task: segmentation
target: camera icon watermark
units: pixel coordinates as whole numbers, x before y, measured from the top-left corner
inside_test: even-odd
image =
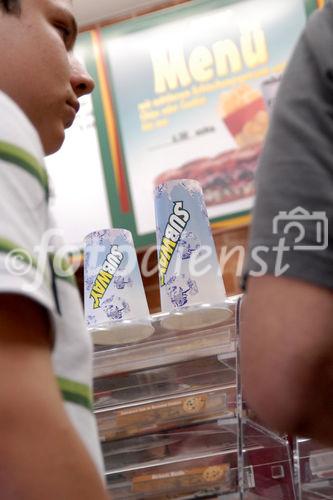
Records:
[[[273,234],[280,235],[284,235],[286,240],[289,235],[289,240],[293,239],[293,241],[287,241],[291,243],[289,247],[296,251],[311,251],[326,250],[328,247],[328,219],[325,212],[313,212],[311,213],[302,207],[298,207],[288,212],[281,211],[273,220]],[[311,234],[311,244],[307,244],[309,234]]]

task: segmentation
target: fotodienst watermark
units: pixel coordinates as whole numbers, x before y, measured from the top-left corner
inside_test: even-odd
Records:
[[[269,272],[277,277],[286,274],[292,265],[292,259],[288,262],[287,255],[292,252],[304,252],[323,251],[328,248],[329,234],[329,221],[326,213],[321,211],[315,212],[308,211],[302,207],[297,207],[289,212],[281,211],[273,218],[269,245],[265,244],[255,245],[247,252],[243,245],[228,246],[224,245],[219,249],[218,256],[219,265],[215,272],[223,274],[232,260],[232,270],[235,278],[241,278],[247,257],[250,263],[248,275],[258,277],[264,276]],[[5,256],[5,267],[7,272],[18,277],[26,277],[22,281],[22,289],[26,292],[30,292],[41,287],[49,272],[60,278],[72,277],[82,264],[81,259],[69,259],[68,255],[78,254],[78,245],[63,245],[63,233],[59,228],[47,230],[43,235],[40,242],[30,252],[23,248],[15,248]],[[181,272],[183,258],[189,259],[189,271],[192,277],[199,279],[211,270],[211,256],[215,249],[209,246],[202,245],[191,253],[185,252],[180,248],[172,258],[176,259],[174,273]],[[140,268],[143,278],[150,278],[158,273],[158,265],[152,256],[159,251],[155,245],[146,249],[142,256]],[[126,245],[122,245],[119,250],[130,255],[126,262],[126,268],[121,268],[116,272],[121,276],[129,275],[135,268],[137,264],[136,256],[130,252],[126,252]],[[91,268],[98,267],[98,263],[109,251],[109,247],[105,245],[100,245],[94,256],[97,262],[89,264]],[[274,258],[274,270],[272,270],[272,254]],[[270,254],[269,264],[267,258]],[[153,261],[154,265],[149,264]]]

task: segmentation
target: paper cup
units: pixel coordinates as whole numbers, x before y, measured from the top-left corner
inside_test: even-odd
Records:
[[[123,229],[110,229],[93,232],[85,238],[84,282],[85,288],[84,296],[86,324],[93,337],[94,344],[111,345],[128,343],[144,339],[152,334],[154,330],[149,320],[149,311],[137,260],[137,257],[131,233]]]
[[[161,306],[163,312],[171,312],[175,314],[166,318],[163,326],[170,328],[186,329],[196,327],[205,327],[225,320],[230,314],[229,310],[222,306],[214,306],[214,304],[222,304],[225,299],[225,290],[217,257],[201,186],[196,180],[173,180],[158,186],[154,192],[157,233],[157,240],[160,286]]]

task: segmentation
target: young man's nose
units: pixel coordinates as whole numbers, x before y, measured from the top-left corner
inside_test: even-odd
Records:
[[[76,58],[72,57],[70,62],[71,64],[71,84],[73,89],[75,93],[78,98],[84,95],[88,94],[92,92],[95,86],[94,80],[92,78],[82,65]]]

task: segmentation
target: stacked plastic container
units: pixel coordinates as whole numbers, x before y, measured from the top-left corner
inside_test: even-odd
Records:
[[[243,407],[238,379],[236,311],[238,298],[229,298],[223,305],[231,311],[229,319],[212,327],[179,331],[162,328],[166,314],[152,315],[151,322],[155,331],[154,335],[135,344],[114,347],[100,346],[95,353],[95,409],[105,461],[107,485],[113,499],[156,499],[233,498],[290,500],[295,498],[289,447],[285,440],[270,433],[248,418]]]
[[[210,329],[192,329],[185,332],[163,327],[167,314],[154,315],[150,319],[156,333],[147,339],[133,345],[103,349],[95,353],[95,408],[104,455],[109,489],[114,499],[169,498],[191,498],[193,494],[237,492],[237,398],[234,313],[236,301],[229,301],[227,306],[231,313],[230,320]]]

